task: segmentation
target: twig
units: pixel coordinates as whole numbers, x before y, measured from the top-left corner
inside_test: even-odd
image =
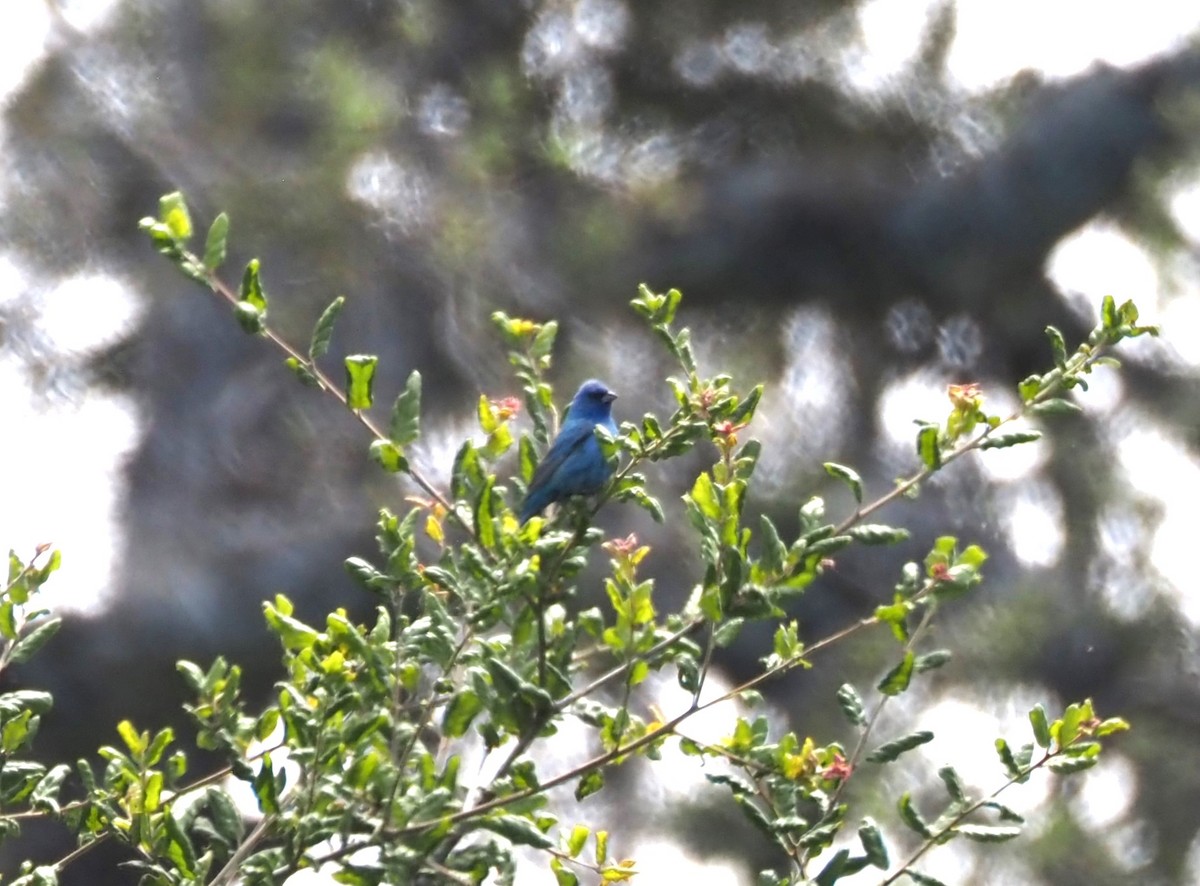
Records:
[[[241,864],[245,861],[273,824],[275,819],[275,815],[265,815],[235,850],[226,864],[210,882],[209,886],[222,886],[231,881],[238,871]]]

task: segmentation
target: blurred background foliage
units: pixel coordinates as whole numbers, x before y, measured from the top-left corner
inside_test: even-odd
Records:
[[[984,862],[961,857],[951,882],[1188,883],[1200,876],[1198,582],[1187,552],[1199,475],[1196,319],[1200,223],[1179,213],[1200,187],[1200,20],[1153,52],[1052,71],[1002,61],[1048,40],[1059,57],[1087,56],[1088,23],[1052,20],[1054,6],[1015,5],[990,46],[1000,73],[966,83],[967,24],[986,2],[498,0],[112,0],[104,5],[10,0],[8,8],[44,18],[44,45],[4,99],[0,169],[0,357],[44,416],[66,407],[77,424],[28,423],[31,446],[87,463],[115,431],[82,404],[112,396],[133,429],[115,455],[116,528],[90,527],[111,551],[73,586],[97,599],[19,679],[55,690],[59,703],[38,741],[46,757],[88,755],[122,717],[147,727],[180,720],[175,659],[227,655],[268,690],[278,662],[261,629],[261,601],[284,590],[305,616],[372,603],[343,576],[342,559],[370,551],[374,508],[409,495],[370,466],[359,427],[291,379],[273,350],[237,332],[222,303],[205,298],[148,248],[136,225],[166,190],[183,189],[201,228],[221,209],[232,217],[231,260],[261,258],[276,328],[298,342],[333,295],[349,297],[332,353],[381,353],[380,391],[397,390],[413,367],[425,377],[426,431],[420,455],[432,475],[445,478],[456,441],[471,430],[477,398],[516,392],[488,318],[493,310],[562,322],[556,374],[563,402],[582,377],[601,376],[619,393],[618,420],[671,407],[664,356],[627,310],[639,282],[684,290],[683,314],[708,369],[768,383],[755,433],[766,445],[754,507],[794,532],[798,504],[815,492],[846,512],[850,497],[820,469],[826,459],[857,466],[877,495],[916,463],[911,419],[945,415],[947,382],[981,382],[990,406],[1012,404],[1015,381],[1050,364],[1042,328],[1052,322],[1076,340],[1107,290],[1167,327],[1164,341],[1139,343],[1119,380],[1099,380],[1082,416],[1053,419],[1034,456],[997,454],[955,468],[882,517],[913,528],[912,557],[947,531],[989,549],[984,593],[943,623],[937,641],[958,655],[914,704],[960,727],[993,716],[975,740],[986,754],[997,722],[1043,698],[1049,707],[1086,696],[1135,725],[1090,797],[1043,797],[1044,827]],[[734,858],[743,871],[771,862],[703,791],[664,810],[632,776],[619,818],[631,832],[658,828],[699,858]],[[833,681],[850,672],[870,686],[893,652],[884,638],[843,648],[838,659],[773,687],[770,700],[803,733],[839,738]],[[811,590],[797,615],[811,640],[888,600],[900,561],[889,551],[854,554]],[[656,526],[633,508],[609,506],[601,523],[650,543],[661,596],[676,606],[690,591],[686,521]],[[67,471],[40,478],[55,513],[82,512],[83,483]],[[724,668],[743,675],[763,650],[768,628],[725,653]],[[694,474],[672,467],[651,481],[673,512]],[[96,866],[69,871],[66,883],[131,882],[97,853]],[[31,466],[5,459],[10,486]],[[1124,16],[1166,14],[1155,3]]]

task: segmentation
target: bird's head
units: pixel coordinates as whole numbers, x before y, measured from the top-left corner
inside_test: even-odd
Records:
[[[603,421],[611,415],[611,403],[618,396],[599,380],[592,379],[583,383],[575,395],[570,406],[570,417],[588,419],[594,421]]]

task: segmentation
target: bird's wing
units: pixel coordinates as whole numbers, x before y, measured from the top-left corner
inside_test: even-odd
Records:
[[[569,456],[593,436],[595,424],[587,420],[573,421],[568,420],[563,425],[546,455],[537,466],[529,486],[530,489],[535,489],[549,480]]]

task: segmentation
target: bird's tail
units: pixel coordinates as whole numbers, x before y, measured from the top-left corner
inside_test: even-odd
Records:
[[[519,514],[519,522],[523,524],[536,515],[542,512],[551,503],[551,498],[544,489],[537,489],[530,492],[522,503]]]

